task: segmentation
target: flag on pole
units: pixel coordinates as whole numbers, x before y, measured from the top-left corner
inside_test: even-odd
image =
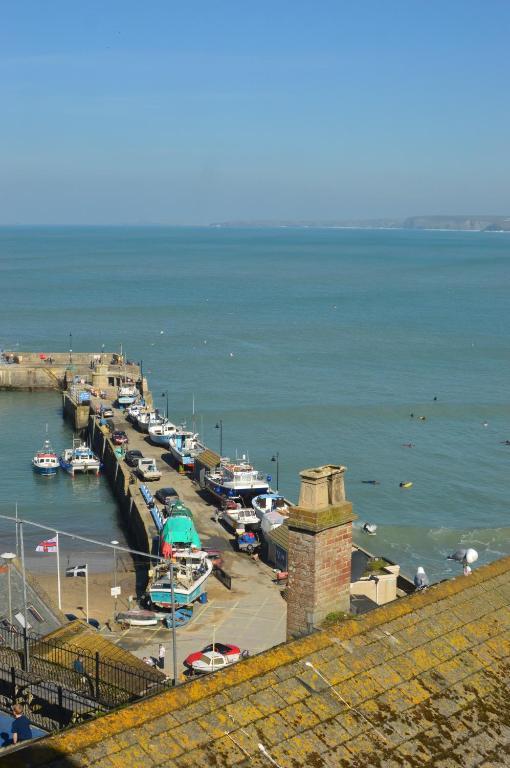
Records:
[[[51,553],[56,553],[58,550],[58,546],[57,537],[55,536],[54,538],[42,541],[37,546],[35,552]]]
[[[80,565],[68,568],[67,567],[65,573],[66,577],[85,577],[87,573],[87,564],[83,565]]]

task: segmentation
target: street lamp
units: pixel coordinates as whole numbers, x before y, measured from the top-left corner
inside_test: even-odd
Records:
[[[222,457],[223,453],[223,423],[221,419],[220,419],[218,423],[216,423],[215,428],[220,430],[220,458]]]
[[[70,332],[69,335],[69,364],[72,365],[72,332]]]
[[[164,391],[161,396],[162,397],[166,399],[166,417],[167,421],[169,417],[168,404],[168,390]]]
[[[272,462],[276,462],[276,489],[278,492],[279,488],[279,452],[277,452],[272,456],[271,460]]]
[[[117,555],[116,546],[119,545],[119,541],[115,540],[110,541],[114,548],[113,550],[114,562],[114,587],[115,591],[114,598],[114,610],[115,616],[117,613]]]
[[[0,555],[0,558],[6,562],[7,571],[8,577],[8,605],[9,621],[12,626],[12,603],[11,580],[11,565],[12,561],[16,558],[16,554],[11,552],[5,552]]]
[[[103,363],[104,353],[105,348],[105,344],[102,344],[101,347],[101,364]]]

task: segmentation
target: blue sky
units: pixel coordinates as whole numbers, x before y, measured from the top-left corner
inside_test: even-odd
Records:
[[[505,1],[346,0],[229,2],[154,0],[150,2],[77,0],[18,1],[3,5],[0,33],[0,223],[142,223],[199,224],[228,219],[333,219],[437,213],[510,213],[510,109],[508,95],[509,70],[510,4]]]

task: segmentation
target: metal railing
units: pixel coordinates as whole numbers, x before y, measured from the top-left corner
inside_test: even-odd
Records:
[[[148,666],[146,670],[140,670],[70,643],[64,643],[57,640],[43,638],[35,634],[17,630],[12,627],[0,626],[0,665],[17,668],[17,672],[33,675],[47,683],[51,683],[64,688],[83,699],[109,709],[166,690],[170,685],[162,673]],[[29,672],[27,672],[27,655],[30,659]]]

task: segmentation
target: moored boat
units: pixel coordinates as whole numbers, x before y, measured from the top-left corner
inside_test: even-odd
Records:
[[[41,450],[36,453],[32,460],[33,469],[36,473],[47,476],[55,475],[60,465],[58,457],[56,453],[53,449],[49,440],[46,440]]]
[[[99,475],[101,465],[98,458],[87,444],[78,439],[74,439],[72,448],[64,450],[59,459],[60,466],[73,477],[77,473],[91,473]]]

